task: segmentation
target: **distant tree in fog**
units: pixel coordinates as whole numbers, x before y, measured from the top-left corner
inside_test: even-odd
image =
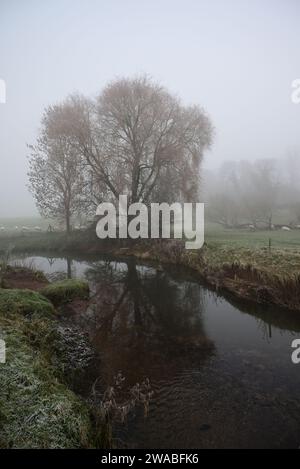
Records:
[[[204,185],[205,189],[204,194],[205,202],[207,202],[207,213],[209,218],[218,223],[227,227],[237,226],[240,222],[241,210],[241,206],[239,198],[237,195],[236,178],[236,163],[228,161],[222,164],[221,168],[218,170],[206,172],[204,179]]]
[[[283,161],[282,168],[283,180],[284,180],[282,192],[282,202],[284,206],[290,208],[291,216],[292,220],[299,224],[300,224],[300,188],[299,184],[300,176],[300,150],[295,148],[288,152],[287,156]]]
[[[237,162],[225,162],[220,169],[211,180],[207,192],[208,211],[210,218],[219,223],[229,227],[247,224],[252,224],[255,228],[259,225],[266,226],[271,229],[272,227],[274,212],[277,206],[280,187],[279,180],[278,169],[275,161],[270,159],[267,159],[254,162],[243,161]]]
[[[244,206],[245,214],[250,220],[252,224],[256,227],[258,223],[265,224],[270,230],[272,227],[272,222],[275,208],[276,208],[279,185],[278,175],[276,171],[276,164],[274,160],[268,159],[262,159],[253,163],[245,162],[240,163],[237,176],[238,183],[238,193],[240,193],[242,205]]]

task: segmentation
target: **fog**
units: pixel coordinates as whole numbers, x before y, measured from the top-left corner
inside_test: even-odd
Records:
[[[178,95],[185,104],[199,104],[206,109],[215,127],[215,140],[211,150],[205,154],[204,167],[208,170],[219,168],[226,160],[230,161],[285,158],[287,154],[300,146],[300,107],[291,102],[291,82],[300,76],[299,56],[300,38],[299,23],[300,5],[297,0],[232,1],[159,1],[143,2],[135,0],[83,1],[68,0],[45,2],[34,0],[0,0],[0,78],[5,80],[7,89],[6,104],[0,104],[0,136],[1,156],[0,189],[0,217],[33,215],[37,213],[31,196],[26,188],[28,164],[26,143],[33,143],[37,137],[41,116],[45,106],[58,102],[74,91],[93,97],[111,80],[120,76],[130,77],[145,72]]]

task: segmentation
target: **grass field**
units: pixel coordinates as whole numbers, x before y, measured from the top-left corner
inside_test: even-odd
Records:
[[[261,248],[269,246],[269,239],[271,239],[271,246],[275,248],[287,248],[300,249],[300,230],[293,230],[289,231],[277,230],[272,231],[266,230],[261,230],[253,232],[249,230],[235,229],[226,229],[217,224],[207,222],[205,226],[205,240],[208,244],[213,243],[234,247],[234,246],[238,247]]]
[[[21,231],[22,227],[24,227],[33,228],[38,226],[44,230],[46,230],[49,224],[49,221],[40,217],[36,216],[38,217],[27,217],[5,218],[0,218],[0,227],[4,227],[6,232],[7,231],[12,232],[16,232]],[[15,228],[17,227],[18,229]]]
[[[272,248],[284,249],[289,248],[300,250],[300,230],[295,229],[290,231],[276,230],[272,231],[266,230],[252,231],[245,229],[226,229],[215,223],[205,222],[205,241],[209,244],[214,244],[232,247],[259,248],[268,248],[270,238]],[[0,228],[5,227],[5,231],[0,231],[0,238],[6,238],[12,234],[14,239],[23,236],[22,227],[25,226],[34,231],[34,227],[40,227],[42,231],[46,231],[49,225],[49,221],[38,217],[30,218],[12,218],[10,219],[0,218]],[[26,233],[26,237],[30,236],[30,233]]]

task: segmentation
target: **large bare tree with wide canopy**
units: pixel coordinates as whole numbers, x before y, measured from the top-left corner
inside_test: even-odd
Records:
[[[154,198],[160,198],[158,188],[164,189],[166,183],[175,200],[180,194],[185,197],[194,196],[197,189],[198,181],[199,167],[204,149],[210,145],[211,139],[211,125],[206,115],[198,107],[188,108],[181,106],[179,100],[172,96],[162,87],[153,83],[146,78],[139,78],[131,80],[122,79],[108,85],[98,99],[96,105],[96,133],[100,146],[99,151],[88,153],[88,160],[96,169],[100,167],[104,169],[114,189],[114,194],[127,193],[131,202],[141,201],[145,203]]]
[[[66,125],[76,138],[78,148],[92,170],[94,177],[102,187],[105,186],[113,196],[117,197],[121,194],[127,194],[131,203],[139,201],[146,203],[155,200],[197,200],[197,195],[199,180],[199,169],[204,150],[210,147],[213,132],[211,123],[205,112],[197,106],[187,107],[181,105],[180,101],[163,88],[146,77],[131,79],[120,79],[109,84],[94,102],[76,96],[68,99],[67,106],[73,106],[73,118],[68,120]]]
[[[146,77],[139,77],[132,79],[119,79],[108,84],[97,98],[93,100],[77,95],[70,96],[55,109],[59,110],[51,121],[51,134],[58,139],[64,139],[73,150],[73,155],[81,155],[81,173],[87,182],[84,186],[86,195],[94,205],[103,201],[113,200],[122,194],[127,194],[129,203],[142,202],[147,204],[152,202],[197,201],[199,184],[200,168],[204,150],[211,146],[213,130],[210,120],[204,111],[197,106],[184,107],[178,98],[172,95],[164,88]]]

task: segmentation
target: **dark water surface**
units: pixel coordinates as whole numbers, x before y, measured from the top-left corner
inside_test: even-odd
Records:
[[[292,340],[300,336],[300,316],[273,308],[262,307],[223,298],[205,288],[187,272],[138,265],[132,260],[116,262],[98,258],[81,260],[39,257],[26,257],[26,262],[34,261],[34,265],[52,278],[66,275],[88,279],[92,292],[92,304],[85,313],[71,319],[89,332],[93,345],[100,356],[99,369],[94,371],[104,385],[112,384],[114,375],[121,371],[129,387],[149,377],[154,392],[147,417],[137,410],[122,424],[117,425],[114,432],[121,445],[136,448],[200,448],[246,447],[296,448],[300,447],[300,365],[291,364]],[[86,388],[93,384],[86,375]]]

